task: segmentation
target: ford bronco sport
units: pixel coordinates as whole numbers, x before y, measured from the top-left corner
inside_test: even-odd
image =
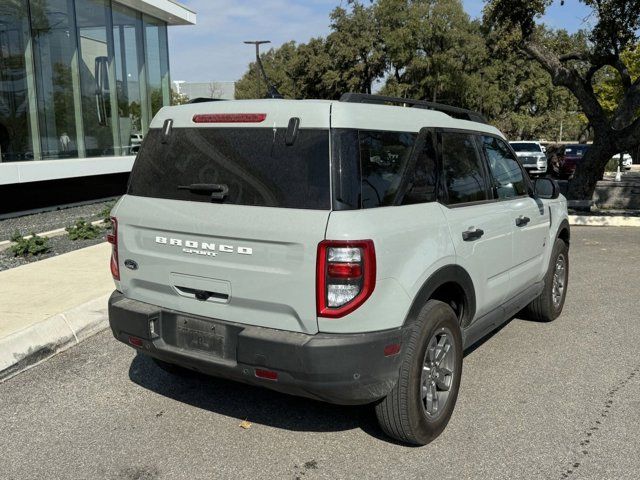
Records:
[[[529,318],[551,322],[561,313],[567,290],[569,234],[566,203],[553,180],[542,178],[532,182],[502,134],[473,112],[426,102],[347,93],[340,101],[286,100],[219,101],[163,108],[154,119],[134,164],[127,192],[114,207],[111,270],[117,287],[109,302],[109,318],[114,337],[153,358],[162,368],[175,372],[176,366],[338,404],[373,404],[382,429],[393,438],[413,444],[427,444],[444,429],[454,409],[462,373],[463,350],[523,310]]]

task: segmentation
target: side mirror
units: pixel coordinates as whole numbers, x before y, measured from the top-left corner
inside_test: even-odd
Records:
[[[534,192],[536,197],[543,199],[555,199],[559,197],[560,193],[560,189],[558,183],[554,179],[548,178],[537,178],[534,182]]]

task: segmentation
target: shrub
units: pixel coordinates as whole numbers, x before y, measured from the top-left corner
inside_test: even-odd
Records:
[[[100,215],[102,218],[106,228],[109,229],[111,228],[111,211],[115,205],[115,201],[111,202],[109,202],[100,213]]]
[[[85,221],[84,219],[80,219],[73,225],[66,228],[66,232],[67,231],[71,240],[89,239],[93,239],[98,238],[101,234],[101,229],[97,226]]]
[[[14,242],[10,249],[14,256],[22,256],[24,257],[41,255],[50,251],[51,249],[49,245],[49,239],[45,237],[41,237],[32,232],[30,237],[24,238],[19,231],[15,231],[10,240]]]

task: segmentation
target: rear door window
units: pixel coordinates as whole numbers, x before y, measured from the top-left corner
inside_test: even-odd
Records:
[[[447,201],[449,205],[482,201],[489,199],[484,168],[473,134],[456,132],[442,132],[441,136],[443,173],[443,183],[447,193]]]
[[[198,184],[220,184],[228,187],[228,195],[219,203],[241,205],[328,210],[331,206],[330,196],[329,131],[320,129],[301,129],[293,146],[285,146],[285,129],[253,128],[174,128],[164,144],[161,129],[150,130],[136,159],[131,175],[128,193],[132,195],[177,200],[212,202],[211,194],[205,191],[195,192],[183,187]]]

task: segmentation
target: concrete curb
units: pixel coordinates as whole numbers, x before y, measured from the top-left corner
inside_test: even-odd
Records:
[[[107,313],[107,305],[110,294],[106,294],[64,312],[57,314],[17,332],[11,334],[4,338],[0,339],[0,383],[68,348],[101,331],[108,326]]]
[[[640,217],[614,216],[573,215],[569,215],[569,221],[570,225],[581,226],[600,226],[623,227],[640,227]]]

